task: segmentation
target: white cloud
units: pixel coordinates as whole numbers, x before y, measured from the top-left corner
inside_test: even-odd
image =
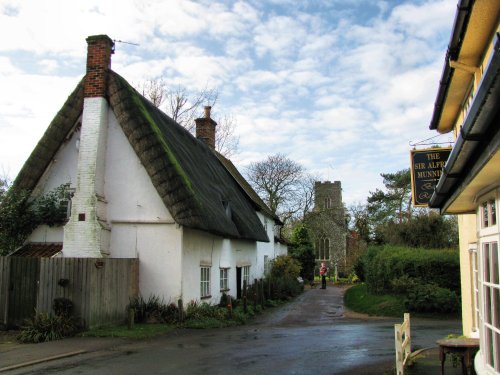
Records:
[[[0,158],[15,175],[50,121],[85,71],[86,37],[95,34],[108,34],[112,38],[139,44],[117,43],[112,65],[114,69],[134,85],[147,79],[163,76],[169,85],[182,84],[192,91],[209,85],[220,89],[217,112],[232,112],[237,121],[241,152],[234,160],[240,166],[278,152],[285,153],[325,179],[342,181],[345,201],[361,201],[381,184],[380,173],[405,168],[408,163],[408,141],[433,136],[427,129],[455,9],[455,2],[448,0],[406,2],[350,0],[300,2],[285,0],[268,1],[142,0],[91,0],[84,2],[52,0],[4,1],[0,2],[0,34],[5,36],[0,44],[0,77],[3,83],[0,98]]]

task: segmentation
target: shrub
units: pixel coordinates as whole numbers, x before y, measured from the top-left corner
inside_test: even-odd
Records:
[[[271,270],[271,276],[274,280],[282,278],[290,277],[295,279],[300,276],[300,272],[301,268],[300,263],[295,259],[290,256],[282,255],[277,257],[273,262]]]
[[[68,317],[72,315],[73,307],[73,302],[70,300],[66,298],[55,298],[53,301],[53,309],[56,316],[68,316]]]
[[[165,304],[158,296],[150,296],[147,301],[141,296],[132,299],[128,307],[135,309],[135,322],[140,323],[173,323],[178,319],[179,311],[178,306],[174,303]]]
[[[370,291],[374,293],[385,293],[392,292],[392,281],[406,275],[411,278],[415,278],[423,280],[427,283],[435,284],[441,287],[460,293],[460,274],[459,255],[457,250],[439,250],[419,249],[391,246],[386,246],[379,248],[374,248],[369,250],[364,258],[364,266],[366,282]]]
[[[459,298],[455,292],[448,289],[442,288],[434,284],[416,284],[409,289],[405,303],[405,305],[410,311],[419,312],[432,312],[449,313],[458,312],[460,305]]]
[[[33,317],[25,321],[25,324],[22,328],[20,333],[17,337],[18,341],[25,343],[38,343],[61,339],[65,337],[73,336],[79,331],[79,327],[75,319],[67,315],[51,315],[44,313],[36,313]]]

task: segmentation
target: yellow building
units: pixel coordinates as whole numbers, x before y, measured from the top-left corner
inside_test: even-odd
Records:
[[[463,331],[467,337],[480,337],[480,351],[475,359],[476,373],[481,374],[500,374],[500,278],[499,261],[500,223],[497,212],[500,204],[500,30],[500,0],[459,0],[453,29],[445,61],[430,128],[441,133],[455,132],[455,143],[430,202],[431,207],[439,208],[442,214],[458,214],[460,245]]]

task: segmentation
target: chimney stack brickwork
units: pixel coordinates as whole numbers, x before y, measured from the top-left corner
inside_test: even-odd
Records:
[[[215,149],[215,141],[216,129],[217,123],[210,117],[211,113],[211,106],[204,106],[205,117],[201,118],[195,119],[196,127],[196,138],[201,140],[205,142],[210,148]]]
[[[114,42],[106,35],[89,36],[86,40],[88,44],[86,77],[84,83],[84,97],[105,97],[107,84],[107,72],[111,66],[111,56],[114,52]]]
[[[109,247],[107,239],[109,233],[105,226],[106,220],[106,202],[104,196],[104,177],[105,171],[109,105],[106,98],[108,72],[111,67],[111,55],[113,51],[113,42],[107,35],[97,35],[88,37],[87,73],[84,80],[84,100],[82,118],[82,125],[78,155],[76,190],[72,202],[72,210],[70,219],[64,228],[63,255],[73,257],[100,257],[107,254]]]

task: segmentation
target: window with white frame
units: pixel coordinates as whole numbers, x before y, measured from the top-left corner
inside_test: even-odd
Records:
[[[471,306],[472,318],[472,332],[478,335],[479,327],[478,329],[479,321],[479,286],[478,263],[478,259],[477,244],[475,243],[470,245],[469,252],[470,259],[471,289],[471,298],[472,302]]]
[[[203,266],[199,269],[201,270],[200,287],[200,292],[201,298],[208,297],[212,296],[211,295],[210,288],[210,267],[204,266]]]
[[[225,291],[229,290],[228,285],[228,273],[229,269],[227,268],[220,268],[220,289],[221,291]]]
[[[269,257],[270,256],[266,255],[264,257],[264,275],[268,275],[270,271],[270,264]]]
[[[499,263],[498,246],[498,241],[482,241],[481,245],[482,257],[482,278],[481,282],[482,306],[480,317],[482,326],[482,350],[485,361],[487,365],[496,371],[500,371],[500,297]]]
[[[243,267],[242,268],[242,281],[245,282],[246,280],[246,284],[247,286],[250,285],[250,266],[245,266]]]
[[[496,217],[496,206],[494,198],[482,203],[481,208],[480,216],[481,218],[481,228],[485,228],[490,227],[496,225],[497,222]]]

